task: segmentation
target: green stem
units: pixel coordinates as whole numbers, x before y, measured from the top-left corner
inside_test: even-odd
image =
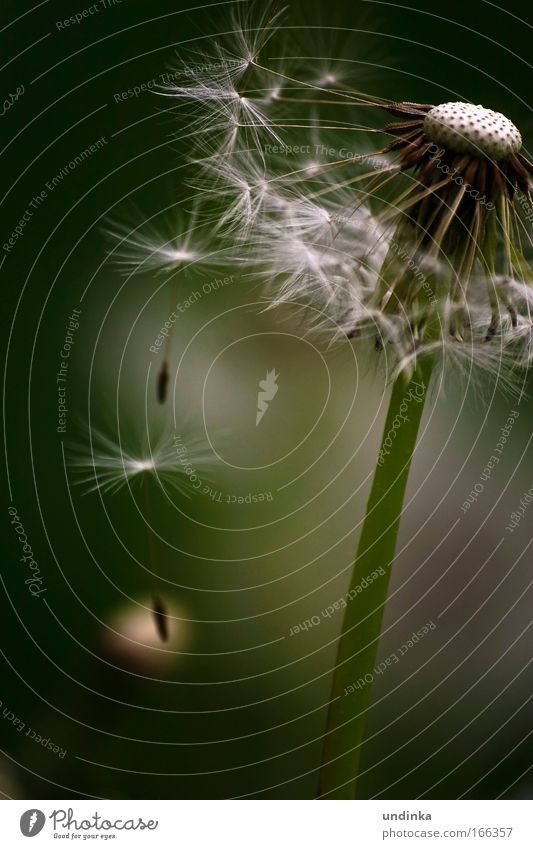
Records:
[[[394,384],[384,429],[382,443],[350,583],[334,673],[319,781],[319,797],[354,799],[367,708],[370,700],[372,677],[375,662],[410,466],[415,447],[433,364],[428,356],[420,361],[411,379],[400,375]],[[372,572],[378,575],[372,581]]]

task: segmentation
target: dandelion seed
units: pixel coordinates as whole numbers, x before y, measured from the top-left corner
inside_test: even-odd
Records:
[[[166,400],[169,378],[169,369],[167,360],[165,359],[160,367],[157,378],[157,399],[160,404],[164,404]]]
[[[187,219],[182,212],[162,219],[162,223],[155,223],[153,219],[130,224],[127,220],[110,220],[104,234],[114,244],[110,256],[124,274],[134,274],[150,272],[165,273],[187,268],[202,269],[216,263],[216,248],[212,241],[212,233],[207,233],[204,227],[197,223],[197,209]]]
[[[374,324],[375,348],[381,351],[385,342],[391,342],[399,369],[411,370],[417,359],[440,348],[443,360],[473,362],[494,374],[495,352],[499,354],[502,382],[512,384],[518,366],[528,365],[533,354],[531,341],[532,273],[525,254],[532,246],[529,223],[533,206],[530,189],[533,166],[521,151],[521,137],[517,128],[504,116],[479,106],[456,102],[439,106],[406,102],[374,105],[400,119],[384,128],[390,142],[372,158],[383,164],[340,181],[330,172],[322,177],[322,187],[311,191],[302,172],[298,189],[291,177],[276,179],[277,195],[286,199],[285,207],[275,211],[262,208],[253,233],[255,262],[278,288],[272,304],[309,300],[328,316],[324,326],[336,327],[335,336],[362,337]]]
[[[154,595],[152,605],[152,609],[155,627],[160,638],[163,642],[168,642],[169,637],[168,614],[166,606],[159,595]]]
[[[335,201],[330,198],[319,203],[294,195],[292,201],[287,197],[284,215],[273,214],[256,228],[254,245],[250,260],[269,283],[272,307],[289,301],[312,302],[322,312],[345,318],[358,304],[361,311],[375,289],[380,267],[386,254],[388,241],[386,231],[364,204],[354,209],[353,198],[349,200],[341,188],[334,193]],[[277,246],[274,253],[271,247],[273,243]]]
[[[79,476],[76,481],[84,488],[86,493],[97,491],[108,494],[115,494],[125,487],[144,483],[147,477],[152,478],[168,495],[173,491],[189,499],[198,488],[198,481],[211,481],[217,466],[217,462],[206,439],[201,434],[196,434],[186,427],[181,436],[167,431],[155,438],[145,433],[133,439],[134,448],[127,451],[123,440],[115,440],[98,430],[92,429],[90,450],[77,448],[72,453],[71,466]],[[132,442],[129,434],[125,441]]]

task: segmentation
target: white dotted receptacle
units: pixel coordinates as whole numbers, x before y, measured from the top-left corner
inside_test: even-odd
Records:
[[[450,102],[435,107],[428,112],[424,122],[424,133],[428,140],[456,153],[465,154],[467,153],[479,158],[486,157],[496,161],[504,159],[520,150],[522,143],[521,135],[515,125],[502,114],[483,107],[461,102]]]

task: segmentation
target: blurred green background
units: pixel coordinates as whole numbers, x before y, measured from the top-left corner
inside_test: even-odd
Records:
[[[297,311],[264,312],[259,283],[236,270],[234,282],[202,297],[179,318],[172,351],[176,420],[208,433],[222,457],[214,487],[224,495],[273,494],[269,502],[230,504],[205,496],[171,503],[153,486],[150,516],[158,535],[149,551],[143,517],[146,482],[110,495],[84,494],[69,457],[88,448],[87,420],[114,434],[118,412],[126,441],[144,428],[145,392],[153,399],[157,357],[148,351],[172,304],[231,272],[225,265],[168,277],[143,274],[126,280],[108,260],[102,229],[105,215],[150,218],[168,205],[191,209],[191,189],[186,187],[191,151],[184,121],[149,91],[116,103],[115,95],[158,76],[173,64],[176,46],[192,40],[199,49],[230,26],[228,3],[188,10],[171,1],[117,3],[62,31],[55,23],[82,9],[84,3],[3,1],[0,21],[7,64],[2,71],[4,96],[24,85],[24,94],[2,117],[3,244],[34,197],[78,153],[103,136],[106,144],[49,193],[11,252],[2,254],[5,371],[6,545],[3,568],[0,789],[6,797],[213,798],[313,798],[340,613],[305,633],[289,637],[291,627],[321,612],[345,593],[385,411],[384,376],[371,357],[348,344],[329,352],[308,345]],[[531,676],[529,515],[512,536],[504,528],[531,482],[531,403],[525,399],[502,460],[476,504],[464,515],[460,508],[480,476],[515,402],[495,391],[492,383],[451,379],[433,395],[413,470],[379,657],[386,658],[431,619],[438,627],[375,684],[359,794],[394,798],[531,796]],[[381,97],[429,102],[464,99],[506,112],[531,143],[531,3],[514,0],[503,8],[488,2],[409,3],[339,2],[312,5],[293,0],[284,21],[294,42],[321,66],[342,55],[352,82]],[[57,434],[56,376],[68,316],[81,305],[82,312],[69,367],[67,434]],[[45,580],[46,595],[31,598],[6,507],[16,506]],[[149,605],[154,580],[175,618],[170,648],[155,639]],[[260,428],[254,427],[258,381],[273,367],[280,375],[278,393]],[[62,758],[25,735],[28,727],[66,751]],[[149,413],[163,426],[169,406]],[[131,640],[155,646],[137,650]],[[26,725],[19,732],[10,714]]]

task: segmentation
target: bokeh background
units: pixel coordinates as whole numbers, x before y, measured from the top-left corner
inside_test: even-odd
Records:
[[[55,23],[91,5],[53,0],[37,3],[3,0],[0,23],[4,40],[3,97],[23,86],[24,94],[1,116],[3,244],[32,200],[72,158],[104,136],[103,146],[48,193],[10,252],[2,251],[5,451],[8,472],[4,479],[6,552],[3,558],[0,790],[4,798],[314,798],[331,674],[342,616],[337,613],[306,632],[290,636],[291,627],[319,614],[345,593],[386,409],[386,377],[374,357],[348,343],[327,352],[310,344],[297,310],[264,311],[262,286],[225,263],[172,275],[123,277],[109,258],[103,230],[106,215],[134,222],[191,207],[190,140],[178,109],[149,91],[116,102],[115,95],[167,72],[186,42],[201,50],[230,26],[230,3],[187,9],[185,2],[111,2],[79,24],[60,31]],[[413,468],[379,655],[385,660],[429,621],[437,627],[375,682],[359,795],[398,798],[531,798],[531,512],[511,535],[505,528],[531,484],[531,401],[505,396],[489,377],[473,380],[453,374],[432,392]],[[293,0],[283,21],[288,35],[320,73],[338,58],[352,84],[381,97],[434,103],[460,98],[501,110],[520,126],[526,147],[532,142],[530,48],[532,27],[530,2],[385,3]],[[153,427],[208,435],[221,458],[214,473],[213,495],[169,499],[146,478],[112,494],[86,493],[74,461],[90,451],[88,425],[114,435],[119,421],[125,451],[135,452],[147,410]],[[171,352],[171,402],[161,409],[154,402],[157,358],[149,349],[172,305],[200,290],[203,294],[179,318]],[[82,310],[68,369],[66,433],[57,434],[57,375],[67,320],[75,308]],[[15,505],[40,568],[46,593],[32,598],[7,508]],[[480,478],[512,410],[519,412],[499,464],[467,513],[460,508]],[[255,424],[258,383],[273,367],[279,374],[279,391],[259,428]],[[150,609],[154,584],[172,615],[170,643],[158,641]],[[247,503],[246,496],[267,492],[269,500]],[[232,273],[232,284],[202,290]],[[28,728],[61,750],[43,747]]]

